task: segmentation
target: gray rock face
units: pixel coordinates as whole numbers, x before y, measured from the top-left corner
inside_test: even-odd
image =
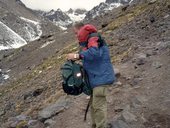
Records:
[[[73,23],[73,22],[67,14],[60,9],[54,10],[52,9],[51,11],[47,12],[45,12],[37,11],[37,13],[53,22],[55,24],[59,26],[67,27],[68,26]]]
[[[24,115],[20,115],[16,117],[12,117],[8,119],[8,122],[3,125],[5,128],[45,128],[45,125],[41,122],[37,120],[31,120],[31,117],[29,117]]]
[[[50,118],[58,114],[59,113],[64,111],[64,108],[65,110],[68,106],[69,102],[65,99],[61,98],[62,99],[58,99],[60,100],[58,101],[54,104],[52,104],[48,106],[39,112],[38,116],[40,120],[45,121],[45,120]]]
[[[117,120],[117,121],[112,122],[112,128],[130,128],[128,125],[128,124],[121,120]]]

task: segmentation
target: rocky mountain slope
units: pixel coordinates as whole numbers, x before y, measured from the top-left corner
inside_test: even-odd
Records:
[[[170,128],[170,100],[170,85],[170,66],[170,40],[169,36],[170,32],[170,0],[153,0],[138,4],[129,6],[125,8],[118,8],[105,15],[98,17],[90,22],[98,25],[99,30],[105,38],[108,44],[112,61],[117,73],[117,81],[108,91],[108,120],[113,125],[112,128]],[[19,128],[23,127],[38,128],[54,128],[58,127],[63,128],[86,128],[90,127],[90,123],[89,114],[87,122],[84,122],[83,119],[85,108],[88,102],[85,95],[81,95],[77,97],[68,96],[64,94],[61,88],[60,66],[65,62],[67,53],[78,51],[78,46],[73,37],[75,36],[70,36],[71,33],[68,29],[69,33],[55,33],[41,37],[39,40],[32,42],[25,46],[10,52],[6,52],[0,63],[0,75],[8,75],[14,78],[6,83],[1,84],[0,91],[0,121],[2,125],[0,127],[4,128],[15,127]],[[4,73],[3,69],[12,69],[8,73]]]
[[[0,39],[0,43],[1,47],[0,50],[2,50],[12,48],[16,48],[16,46],[13,46],[16,44],[16,40],[18,40],[19,45],[17,45],[17,47],[21,46],[37,39],[39,39],[42,34],[50,33],[61,30],[58,28],[49,21],[45,20],[42,20],[42,18],[34,13],[35,12],[30,9],[29,9],[19,0],[0,0],[0,23],[1,21],[0,27],[1,31],[0,36],[4,38],[2,38]],[[8,31],[12,31],[13,35],[7,34],[6,31],[2,31],[4,30],[4,25]],[[11,38],[12,35],[14,37],[15,34],[15,38],[13,41]],[[22,39],[22,43],[21,45],[21,41]]]

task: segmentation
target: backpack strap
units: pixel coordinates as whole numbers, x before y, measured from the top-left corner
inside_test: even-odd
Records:
[[[86,108],[85,114],[84,116],[84,120],[85,122],[87,118],[87,114],[92,101],[92,96],[91,94],[90,99]]]

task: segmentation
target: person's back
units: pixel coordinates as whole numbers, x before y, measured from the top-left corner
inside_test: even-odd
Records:
[[[74,59],[72,60],[78,59],[82,59],[83,63],[83,67],[86,71],[88,75],[90,84],[93,89],[93,93],[91,97],[91,110],[92,124],[92,128],[104,128],[106,127],[107,109],[107,103],[106,98],[107,90],[107,86],[113,83],[115,79],[115,77],[112,64],[111,63],[109,52],[108,48],[106,44],[99,45],[101,40],[98,36],[93,36],[89,38],[90,34],[97,33],[97,29],[92,25],[89,24],[85,25],[81,24],[83,23],[79,23],[74,26],[74,28],[75,32],[79,41],[79,45],[83,48],[80,49],[82,49],[79,54],[76,54],[72,53],[68,54],[68,59]]]

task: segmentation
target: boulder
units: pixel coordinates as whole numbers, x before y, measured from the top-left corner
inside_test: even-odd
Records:
[[[38,115],[39,120],[43,121],[43,122],[48,119],[49,119],[54,116],[58,114],[59,113],[63,112],[68,106],[69,104],[68,100],[67,100],[64,98],[60,98],[59,101],[56,102],[56,103],[49,105],[40,111]]]
[[[41,122],[37,120],[30,120],[28,123],[28,128],[45,128],[45,125]]]

